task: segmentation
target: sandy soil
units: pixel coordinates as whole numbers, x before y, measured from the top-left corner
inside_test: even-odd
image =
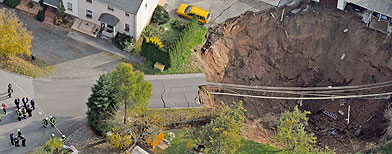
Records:
[[[346,12],[310,4],[308,10],[294,15],[287,13],[282,23],[278,17],[283,9],[273,9],[256,13],[252,12],[247,12],[241,16],[229,19],[225,22],[209,29],[206,42],[200,51],[200,59],[207,81],[249,85],[272,86],[299,86],[303,87],[326,86],[358,85],[389,81],[392,75],[392,38],[366,27],[359,16],[350,11]],[[384,113],[385,104],[391,100],[359,99],[348,99],[346,100],[311,101],[304,101],[302,109],[312,112],[307,130],[314,133],[318,139],[318,144],[336,148],[338,154],[362,150],[368,142],[378,143],[384,134],[387,126]],[[248,116],[262,117],[266,114],[271,112],[278,114],[291,108],[298,103],[294,101],[268,100],[221,96],[214,96],[216,102],[229,102],[243,100]],[[327,110],[339,116],[335,121],[323,114],[321,110]],[[367,90],[360,93],[373,93],[391,91],[390,87],[373,90]],[[351,105],[351,123],[347,124],[345,117],[348,105]],[[332,136],[325,132],[333,128],[337,129],[336,135]],[[338,110],[344,111],[345,115],[339,115]],[[345,102],[345,106],[340,106],[340,102]],[[288,12],[294,8],[286,8]],[[342,32],[347,28],[349,32]],[[272,17],[271,12],[276,17]]]

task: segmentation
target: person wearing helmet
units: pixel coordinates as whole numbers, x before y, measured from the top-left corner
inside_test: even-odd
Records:
[[[19,139],[22,135],[22,133],[20,129],[17,129],[18,137]]]
[[[20,109],[19,103],[20,105],[20,99],[19,98],[15,98],[14,102],[18,110],[19,109]]]
[[[44,128],[47,128],[47,126],[49,122],[48,123],[48,118],[47,118],[43,119],[43,120],[42,124]]]
[[[4,114],[6,114],[6,110],[7,106],[5,103],[2,103],[2,107]]]
[[[21,121],[22,117],[22,114],[20,110],[21,109],[17,110],[19,109],[16,110],[17,116],[19,121]]]
[[[60,140],[65,143],[66,139],[66,136],[64,135],[63,134]]]
[[[50,120],[51,125],[54,127],[56,125],[56,121],[55,118],[56,117],[50,116],[49,120]]]
[[[25,120],[27,116],[26,112],[26,109],[25,108],[21,108],[21,112],[23,116],[23,117]]]
[[[20,139],[22,143],[22,147],[23,145],[25,148],[26,144],[25,146],[26,140],[24,136],[21,136]]]
[[[55,138],[55,134],[51,134],[51,138]]]

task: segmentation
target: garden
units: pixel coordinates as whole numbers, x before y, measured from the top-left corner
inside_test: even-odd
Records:
[[[203,26],[199,26],[197,20],[188,22],[178,18],[171,17],[163,7],[158,6],[155,10],[151,20],[151,23],[145,27],[142,33],[142,38],[135,42],[132,38],[120,35],[113,39],[113,44],[123,50],[146,57],[146,61],[143,65],[133,64],[136,69],[146,73],[147,74],[170,74],[193,73],[199,73],[203,71],[197,66],[197,54],[193,51],[203,43],[207,28]],[[165,70],[161,71],[154,69],[154,65],[157,61],[165,66]]]

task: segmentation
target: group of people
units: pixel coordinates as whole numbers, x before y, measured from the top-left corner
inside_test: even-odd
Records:
[[[19,142],[23,143],[22,144],[22,146],[26,146],[26,139],[22,134],[22,132],[19,128],[17,131],[17,138],[16,136],[15,138],[13,133],[10,134],[10,140],[12,145],[15,145],[15,147],[20,147]]]
[[[16,108],[16,113],[19,121],[28,117],[32,117],[32,111],[35,110],[35,102],[32,98],[29,103],[28,97],[23,97],[21,101],[20,98],[15,98],[14,101]],[[17,136],[14,137],[14,133],[11,133],[10,136],[11,144],[16,146],[14,147],[20,147],[19,142],[20,144],[20,141],[22,146],[26,146],[26,139],[22,134],[22,132],[19,128],[17,131]],[[50,123],[52,127],[55,127],[56,123],[56,118],[52,116],[49,116],[49,118],[44,118],[42,124],[44,128],[47,128],[48,124]],[[8,84],[8,96],[10,99],[13,92],[12,83]],[[7,105],[4,103],[2,103],[1,108],[3,111],[5,115],[6,113]],[[61,141],[65,142],[66,138],[64,134],[63,136],[62,134]],[[0,122],[1,120],[1,113],[0,115]],[[54,134],[52,134],[52,137],[54,137]],[[24,103],[20,105],[21,102]]]
[[[20,100],[21,99],[17,98],[16,97],[14,101],[17,108],[16,110],[17,116],[19,121],[21,121],[22,118],[25,119],[27,118],[27,115],[28,113],[28,117],[32,117],[32,111],[35,110],[35,101],[32,99],[29,104],[29,100],[28,97],[24,97],[22,98],[23,106],[19,106],[20,102]],[[31,103],[31,108],[30,106]]]
[[[53,128],[56,124],[56,120],[55,117],[51,116],[48,118],[43,119],[43,120],[42,124],[44,128],[47,128],[48,124],[50,123]]]

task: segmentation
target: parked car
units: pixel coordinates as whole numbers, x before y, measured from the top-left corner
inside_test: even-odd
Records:
[[[203,9],[199,8],[198,7],[186,4],[182,4],[178,7],[177,12],[177,13],[180,17],[184,17],[188,19],[192,19],[195,15],[198,19],[199,23],[205,24],[208,23],[210,18],[211,18],[211,14],[207,11]]]

